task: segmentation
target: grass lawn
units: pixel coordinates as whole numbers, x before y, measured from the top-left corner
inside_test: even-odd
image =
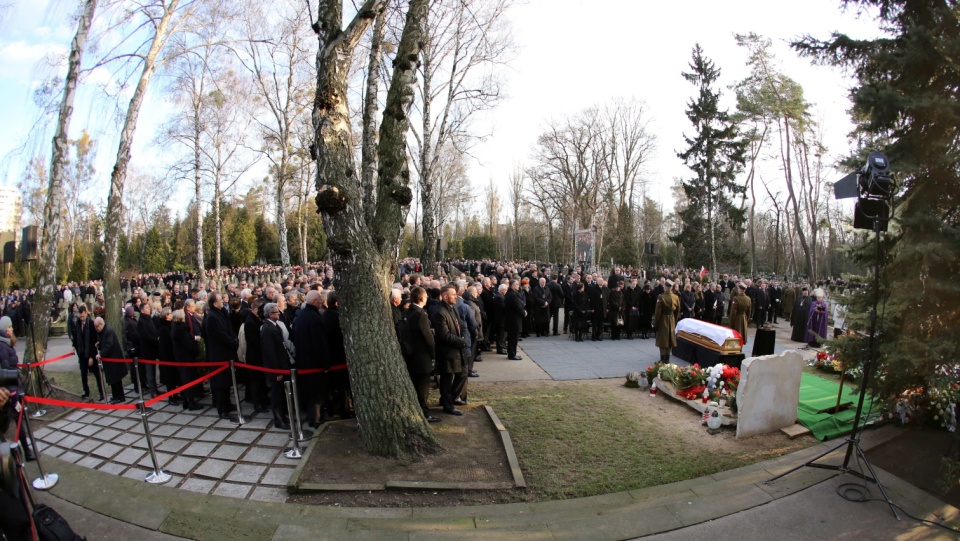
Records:
[[[507,426],[528,484],[536,499],[560,499],[589,496],[671,483],[747,465],[793,451],[814,443],[797,441],[795,445],[780,445],[770,449],[754,445],[737,452],[709,449],[711,440],[704,440],[709,450],[705,452],[704,445],[691,445],[689,439],[678,435],[672,419],[638,411],[609,390],[585,384],[572,383],[561,386],[537,384],[512,387],[501,393],[497,387],[472,386],[471,398],[488,402]],[[700,428],[696,413],[690,410],[690,419],[681,417],[681,424]],[[703,430],[701,438],[710,438]]]

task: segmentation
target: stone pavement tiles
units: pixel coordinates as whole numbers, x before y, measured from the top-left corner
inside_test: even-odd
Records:
[[[586,338],[584,342],[576,342],[567,335],[544,337],[527,337],[519,345],[520,349],[555,380],[571,380],[609,378],[622,378],[629,372],[642,370],[659,359],[659,351],[653,338],[626,340],[625,335],[621,340],[615,341],[606,336],[599,342],[593,342]],[[679,365],[685,365],[689,363],[672,356],[671,361]]]
[[[178,406],[158,403],[147,417],[160,468],[170,473],[173,478],[165,485],[195,492],[262,501],[283,502],[287,499],[286,484],[298,462],[284,457],[282,452],[289,444],[288,432],[273,429],[268,417],[245,414],[247,423],[240,426],[218,419],[215,408],[208,407],[198,412],[185,412]],[[142,481],[153,469],[139,412],[123,410],[76,410],[51,423],[35,422],[33,426],[42,457],[49,456],[106,473]]]

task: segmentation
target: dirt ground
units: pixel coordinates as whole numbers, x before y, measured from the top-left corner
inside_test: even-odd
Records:
[[[435,426],[446,450],[443,454],[412,464],[365,455],[358,433],[341,428],[329,433],[331,437],[318,442],[313,461],[305,467],[305,480],[317,483],[360,483],[377,482],[374,478],[406,479],[432,480],[432,477],[418,478],[423,474],[451,479],[468,479],[484,470],[486,476],[472,478],[478,481],[495,480],[503,473],[510,479],[501,444],[492,425],[476,408],[471,414],[458,418],[443,415],[443,422]],[[737,440],[734,428],[725,428],[718,434],[710,436],[701,424],[701,413],[662,394],[652,398],[646,390],[624,387],[622,378],[568,382],[547,381],[480,384],[485,388],[495,387],[498,394],[533,386],[589,385],[611,394],[628,406],[639,417],[655,418],[673,432],[672,436],[693,453],[725,453],[748,457],[754,462],[792,452],[817,443],[810,435],[791,440],[779,432]],[[531,492],[521,489],[506,490],[437,490],[339,491],[292,495],[287,501],[323,505],[389,507],[428,506],[452,506],[529,501],[535,498]],[[461,428],[471,427],[472,437],[465,439]],[[484,421],[487,429],[485,435],[481,435],[484,424],[478,421]],[[477,448],[485,441],[488,446]]]
[[[950,450],[955,436],[943,429],[920,428],[909,428],[899,437],[867,451],[867,456],[871,463],[909,482],[948,504],[960,508],[960,487],[955,485],[949,492],[943,492],[937,485],[940,475],[941,460]]]

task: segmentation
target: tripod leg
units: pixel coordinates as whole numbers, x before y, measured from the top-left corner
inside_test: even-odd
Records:
[[[846,445],[852,445],[855,443],[849,440],[845,440],[845,441],[831,448],[811,459],[794,467],[787,471],[764,481],[764,485],[786,476],[804,467],[814,467],[824,469],[829,469],[840,470],[839,466],[815,464],[815,462],[835,451]]]
[[[873,479],[873,481],[879,489],[885,502],[889,505],[893,514],[898,521],[901,519],[894,505],[880,481],[861,447],[857,444],[857,454],[861,461],[865,464]]]

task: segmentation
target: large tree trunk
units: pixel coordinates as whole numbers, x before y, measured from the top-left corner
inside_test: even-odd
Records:
[[[103,285],[107,320],[114,329],[121,329],[122,292],[120,288],[118,263],[119,241],[123,218],[123,194],[127,170],[131,156],[131,148],[141,106],[151,79],[157,67],[157,58],[166,40],[170,21],[177,8],[179,0],[172,0],[166,9],[157,27],[149,50],[143,61],[143,69],[136,88],[129,104],[120,137],[116,160],[111,176],[111,183],[106,212],[104,239],[104,280]]]
[[[403,221],[411,198],[406,156],[406,134],[409,127],[409,113],[428,0],[411,0],[398,52],[381,130],[376,219],[367,224],[359,189],[360,181],[356,165],[347,96],[350,59],[360,35],[383,8],[386,0],[367,0],[348,27],[341,31],[342,7],[338,0],[324,0],[319,9],[320,45],[317,57],[317,88],[313,119],[316,138],[318,209],[322,212],[342,310],[341,320],[356,411],[366,448],[372,455],[397,456],[428,453],[440,447],[421,412],[404,362],[401,356],[389,309],[388,298]]]
[[[57,265],[61,220],[65,206],[64,181],[64,171],[68,162],[68,134],[82,57],[87,37],[97,6],[97,0],[87,0],[71,47],[63,97],[60,108],[56,132],[52,142],[52,154],[45,209],[44,224],[40,246],[42,253],[38,279],[31,317],[32,332],[28,338],[24,359],[28,364],[44,359],[51,320],[51,303],[57,281]]]
[[[800,214],[799,202],[794,190],[792,168],[792,156],[790,128],[790,121],[786,116],[783,120],[783,131],[786,142],[781,144],[781,150],[786,178],[786,183],[788,191],[788,202],[791,208],[795,231],[800,242],[804,255],[807,268],[807,272],[813,272],[813,264],[808,244],[803,229],[803,225]],[[816,279],[811,274],[810,279]]]

